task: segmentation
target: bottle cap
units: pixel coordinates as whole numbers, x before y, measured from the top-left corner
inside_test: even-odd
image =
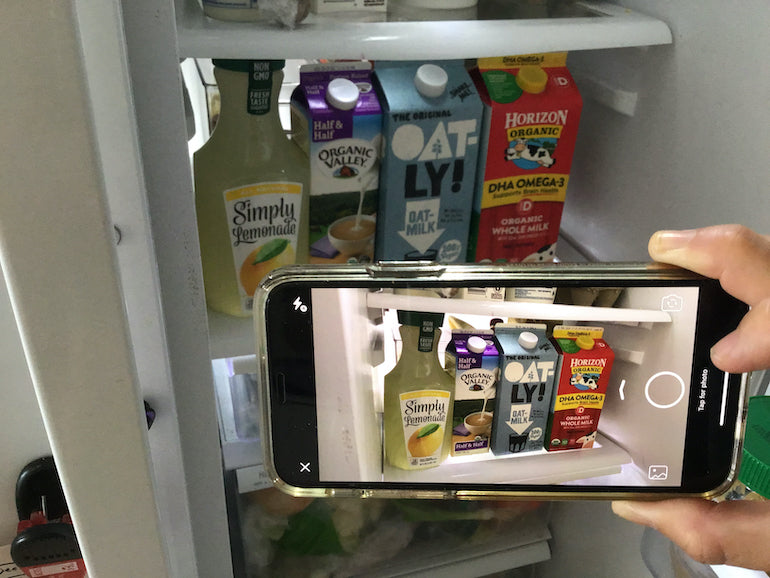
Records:
[[[519,335],[518,340],[519,345],[525,349],[529,350],[535,348],[538,343],[538,339],[537,335],[533,333],[528,331],[524,331]]]
[[[446,89],[448,81],[448,76],[445,70],[439,66],[432,64],[424,64],[417,69],[414,79],[415,86],[420,94],[429,98],[436,98],[442,95]]]
[[[576,338],[575,342],[577,346],[581,349],[586,350],[590,350],[594,348],[595,344],[595,339],[585,335],[581,335]]]
[[[246,73],[250,72],[251,63],[256,61],[252,60],[234,59],[213,59],[212,62],[215,67],[233,71]],[[269,62],[270,66],[270,71],[282,70],[285,65],[285,60],[268,60],[260,62]]]
[[[354,82],[346,78],[335,78],[328,83],[326,93],[326,101],[333,107],[339,110],[350,110],[354,109],[358,101],[360,91]]]
[[[537,66],[529,65],[520,68],[516,76],[516,82],[521,89],[527,93],[536,94],[542,93],[545,89],[548,81],[548,75],[541,67]]]
[[[770,396],[756,396],[749,399],[741,466],[739,472],[738,479],[752,491],[766,498],[770,498]]]
[[[486,342],[482,337],[478,336],[472,336],[468,338],[466,345],[468,350],[474,353],[480,354],[485,351],[487,346]]]
[[[400,324],[421,327],[424,321],[428,321],[433,323],[435,328],[441,327],[445,315],[442,313],[433,313],[413,311],[398,310],[397,315]]]

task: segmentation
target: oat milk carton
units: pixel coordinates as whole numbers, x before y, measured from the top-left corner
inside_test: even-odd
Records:
[[[598,430],[598,424],[608,385],[614,357],[614,353],[603,339],[603,327],[579,327],[555,326],[553,333],[553,341],[560,355],[558,374],[558,385],[554,398],[547,439],[546,448],[550,451],[592,447]]]
[[[502,350],[501,363],[501,381],[498,390],[493,427],[492,451],[496,455],[542,450],[551,405],[558,359],[558,354],[546,335],[546,326],[542,324],[497,324],[495,328],[495,334]]]
[[[310,175],[309,220],[310,263],[370,261],[374,253],[382,121],[380,105],[371,80],[371,64],[367,62],[303,65],[300,70],[300,84],[293,92],[291,102],[293,138],[309,157]]]
[[[455,456],[488,452],[490,448],[490,439],[495,403],[495,393],[499,375],[499,351],[492,330],[453,330],[451,339],[447,346],[445,357],[445,367],[455,378],[455,388],[451,453]]]
[[[481,124],[482,104],[476,89],[462,62],[441,62],[437,64],[376,63],[375,78],[383,109],[384,156],[382,163],[375,257],[380,260],[432,260],[446,263],[466,261]]]
[[[582,104],[581,98],[566,65],[566,52],[480,59],[473,75],[485,105],[482,148],[474,208],[474,224],[471,230],[470,261],[550,261],[554,257]]]

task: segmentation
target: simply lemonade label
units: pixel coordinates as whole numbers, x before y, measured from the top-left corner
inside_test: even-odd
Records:
[[[435,390],[419,390],[401,394],[399,397],[407,458],[411,467],[416,468],[431,467],[440,463],[451,394],[447,391]]]
[[[265,182],[224,190],[224,199],[236,277],[243,311],[251,311],[254,291],[262,278],[274,268],[294,263],[297,248],[298,226],[303,188],[301,183],[281,182]]]

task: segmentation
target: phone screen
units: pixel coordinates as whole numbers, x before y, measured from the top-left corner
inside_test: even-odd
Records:
[[[266,331],[270,389],[271,454],[279,478],[296,487],[470,490],[474,491],[645,492],[708,492],[723,483],[735,466],[735,441],[745,376],[725,374],[710,364],[709,349],[735,326],[747,309],[707,279],[668,281],[599,279],[544,287],[533,281],[494,286],[428,285],[401,283],[289,283],[273,290],[266,309]]]

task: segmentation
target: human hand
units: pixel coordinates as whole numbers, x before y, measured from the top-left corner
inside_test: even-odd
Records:
[[[719,369],[733,374],[770,368],[770,239],[741,226],[733,225],[720,225],[696,230],[656,232],[649,241],[650,256],[657,261],[676,265],[719,280],[726,291],[752,307],[735,330],[713,346],[711,353],[712,360]],[[701,499],[674,499],[655,502],[614,502],[612,507],[616,514],[631,521],[655,528],[676,543],[695,560],[705,563],[725,564],[770,571],[770,549],[767,545],[770,534],[770,502],[736,501],[718,503]]]

